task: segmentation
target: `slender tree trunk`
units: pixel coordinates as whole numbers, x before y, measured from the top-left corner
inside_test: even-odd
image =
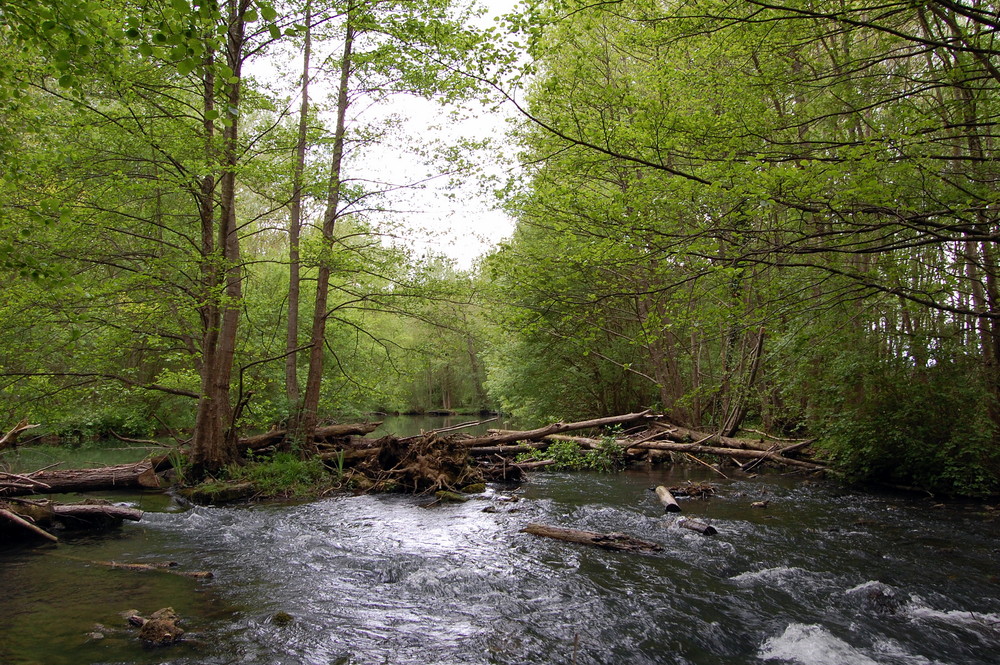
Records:
[[[300,253],[299,249],[302,211],[302,186],[307,144],[311,42],[311,2],[306,2],[305,24],[306,28],[303,51],[303,68],[301,90],[301,102],[295,165],[293,176],[289,231],[289,281],[286,350],[289,354],[286,358],[285,373],[287,402],[291,413],[298,409],[300,396],[297,372],[298,354],[293,351],[298,348],[299,304],[300,296]]]
[[[202,199],[202,223],[203,279],[207,288],[207,304],[203,309],[203,357],[201,369],[201,396],[198,406],[191,456],[194,476],[216,470],[237,457],[236,438],[230,394],[230,384],[234,362],[242,293],[242,271],[236,214],[236,168],[238,160],[239,117],[231,109],[239,109],[241,94],[241,74],[245,25],[244,16],[250,4],[248,0],[228,0],[229,24],[225,60],[233,73],[232,80],[224,84],[226,112],[229,121],[222,135],[222,172],[219,178],[218,220],[211,209],[206,210],[214,201]],[[214,109],[215,82],[210,67],[206,73],[204,91],[206,111]],[[206,114],[206,127],[210,146],[215,127]]]
[[[329,252],[332,252],[334,235],[341,195],[341,176],[346,130],[346,115],[350,103],[349,88],[355,32],[351,14],[348,9],[341,67],[337,106],[337,114],[327,202],[322,232],[324,253],[318,269],[315,301],[312,327],[308,374],[302,403],[301,430],[308,439],[316,426],[318,418],[318,409],[322,380],[330,276],[331,272]]]

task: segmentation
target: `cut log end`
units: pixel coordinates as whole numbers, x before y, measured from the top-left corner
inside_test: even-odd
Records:
[[[716,528],[710,525],[695,520],[681,518],[677,523],[680,527],[695,531],[707,536],[716,535],[718,532]]]
[[[655,488],[655,492],[660,502],[664,507],[665,512],[681,512],[682,510],[680,506],[670,491],[666,487],[661,485]]]

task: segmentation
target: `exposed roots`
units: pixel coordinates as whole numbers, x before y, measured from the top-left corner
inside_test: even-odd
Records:
[[[430,435],[425,437],[401,439],[391,436],[384,437],[375,443],[380,449],[379,453],[355,467],[377,483],[392,482],[398,489],[420,494],[431,493],[442,490],[457,491],[470,484],[483,482],[484,478],[480,469],[472,464],[467,447],[457,444],[453,438]]]

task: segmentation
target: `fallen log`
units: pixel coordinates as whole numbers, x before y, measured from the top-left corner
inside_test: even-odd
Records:
[[[421,434],[407,437],[402,437],[401,440],[416,439],[426,436],[445,433],[478,426],[499,420],[499,415],[485,420],[475,421],[471,421],[450,426],[426,431],[421,431]]]
[[[365,423],[340,424],[318,427],[314,430],[313,439],[317,441],[347,437],[353,435],[362,436],[370,433],[380,426],[381,422]],[[284,441],[288,434],[288,429],[276,429],[263,434],[240,438],[238,443],[241,450],[247,449],[256,450],[279,444]]]
[[[654,491],[660,502],[664,507],[665,512],[681,512],[681,507],[668,489],[662,485],[656,487]]]
[[[57,537],[16,514],[4,508],[0,508],[0,515],[11,523],[33,534],[54,542],[59,542]]]
[[[40,492],[56,493],[127,488],[144,488],[153,489],[161,487],[159,480],[150,460],[137,463],[86,469],[40,471],[17,476],[20,482],[11,482],[0,476],[0,496],[16,496]]]
[[[743,438],[723,436],[717,433],[707,433],[663,422],[654,422],[653,427],[659,430],[669,439],[681,443],[692,443],[713,445],[718,447],[764,451],[770,450],[775,441],[763,437],[758,439]],[[789,447],[790,451],[804,446],[807,442],[801,442]]]
[[[83,503],[75,504],[55,504],[51,505],[54,518],[61,521],[76,520],[92,521],[105,519],[138,521],[142,519],[143,511],[125,506]]]
[[[541,442],[510,445],[502,445],[477,447],[469,449],[469,454],[473,456],[498,455],[515,455],[524,452],[530,452],[536,450],[545,450],[550,444],[544,440]]]
[[[715,527],[692,519],[681,518],[677,522],[678,526],[701,533],[703,535],[714,535],[718,533]]]
[[[659,551],[663,549],[659,544],[641,540],[619,533],[603,533],[551,526],[533,523],[521,530],[523,532],[564,541],[595,546],[605,549],[616,551],[638,552],[645,551]]]
[[[554,434],[543,437],[540,441],[544,444],[565,441],[576,443],[586,449],[596,449],[601,444],[601,440],[587,437],[580,437],[567,435]],[[489,430],[488,434],[497,436],[515,433],[513,430]],[[625,444],[621,441],[618,441],[619,444]],[[532,444],[522,444],[526,446]],[[542,444],[533,444],[537,446]],[[473,450],[479,450],[478,448]]]
[[[763,450],[732,448],[709,446],[692,443],[681,443],[669,441],[648,441],[632,447],[641,449],[662,450],[689,453],[698,453],[725,456],[746,459],[758,459],[762,458],[775,463],[811,471],[818,471],[825,470],[825,466],[815,463],[783,457],[779,453]]]
[[[651,410],[646,410],[641,412],[577,422],[569,423],[555,423],[534,430],[510,432],[493,436],[473,437],[458,441],[460,445],[470,448],[488,445],[498,445],[503,443],[523,441],[537,441],[549,435],[570,431],[634,422],[651,418]]]

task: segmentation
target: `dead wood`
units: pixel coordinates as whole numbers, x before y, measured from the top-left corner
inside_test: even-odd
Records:
[[[601,444],[601,440],[587,437],[580,437],[567,435],[553,434],[544,437],[540,440],[541,444],[521,444],[524,445],[534,445],[543,448],[543,444],[549,444],[554,442],[565,441],[576,443],[583,448],[590,449],[595,449]],[[497,436],[515,433],[513,430],[490,430],[488,434]],[[482,450],[480,447],[473,450]]]
[[[470,448],[487,445],[498,445],[504,443],[522,441],[537,441],[549,435],[570,431],[595,428],[650,419],[650,409],[641,412],[571,423],[555,423],[535,430],[511,432],[492,436],[473,437],[462,440],[460,444]]]
[[[556,460],[552,459],[548,459],[546,460],[516,463],[513,465],[524,471],[535,469],[551,465],[556,463]]]
[[[670,491],[665,487],[661,485],[656,487],[654,491],[660,502],[664,507],[665,512],[681,512],[681,508],[680,506]]]
[[[486,446],[473,448],[469,449],[469,454],[474,456],[499,455],[513,455],[536,450],[544,450],[550,445],[548,441],[543,440],[542,442],[529,443],[510,445]]]
[[[142,519],[143,511],[129,507],[104,504],[82,503],[75,504],[53,504],[52,508],[55,519],[65,522],[69,520],[98,521],[110,519],[115,520],[123,520],[138,521]]]
[[[146,439],[138,439],[121,436],[111,429],[109,432],[114,438],[123,442],[159,447],[172,448],[173,446],[158,441]]]
[[[18,437],[25,431],[40,427],[40,424],[31,424],[26,420],[22,420],[0,438],[0,450],[16,445]]]
[[[0,508],[0,515],[8,521],[16,526],[33,534],[54,542],[58,542],[58,538],[52,534],[42,529],[26,519],[5,508]]]
[[[826,469],[821,464],[783,457],[777,452],[708,446],[691,443],[681,443],[669,441],[648,441],[631,447],[643,449],[662,450],[690,453],[696,453],[727,456],[745,459],[765,459],[775,463],[811,471],[820,471]]]
[[[590,545],[610,550],[631,552],[654,551],[659,551],[663,549],[659,544],[641,540],[619,533],[603,533],[558,527],[533,523],[524,528],[523,532],[564,541]]]
[[[214,577],[213,573],[206,571],[187,571],[175,570],[180,565],[175,562],[135,563],[130,563],[110,561],[91,561],[90,563],[111,568],[142,572],[155,571],[199,579],[210,579]]]
[[[381,422],[367,423],[338,424],[314,428],[313,441],[320,442],[341,439],[354,435],[362,436],[370,433],[382,424]],[[285,440],[289,433],[287,429],[276,429],[266,433],[242,438],[238,441],[241,450],[257,450],[271,446],[281,444]]]
[[[493,417],[488,419],[477,421],[472,421],[447,427],[430,430],[426,432],[421,431],[421,434],[408,437],[403,437],[403,440],[416,439],[426,436],[451,432],[473,427],[493,422],[499,419],[499,417]]]
[[[654,422],[653,427],[662,431],[665,437],[673,441],[683,443],[693,442],[700,445],[707,444],[725,448],[731,448],[766,451],[770,449],[773,441],[763,437],[759,439],[741,438],[726,436],[716,433],[707,433],[663,422]]]
[[[12,483],[7,473],[0,477],[0,496],[15,496],[40,492],[53,493],[88,491],[127,488],[160,488],[160,482],[150,460],[136,463],[87,469],[41,471],[16,476],[17,480]]]
[[[715,527],[695,520],[682,518],[677,521],[677,525],[683,528],[695,531],[704,535],[714,535],[718,533]]]

